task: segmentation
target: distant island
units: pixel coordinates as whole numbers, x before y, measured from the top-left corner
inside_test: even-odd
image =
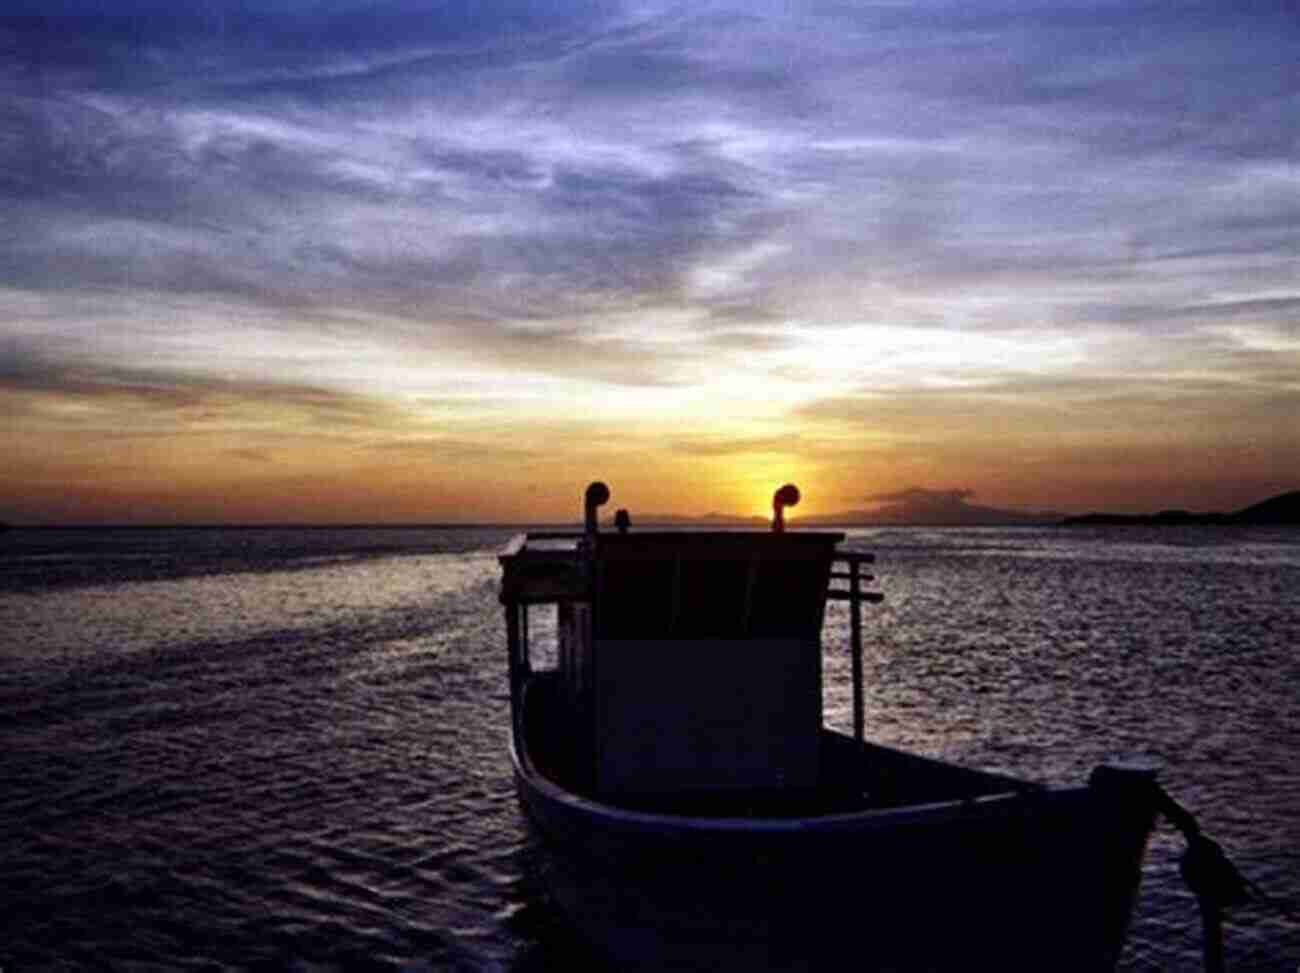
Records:
[[[1123,514],[1099,512],[1065,518],[1062,522],[1065,526],[1109,526],[1113,525],[1162,526],[1226,525],[1233,526],[1300,526],[1300,491],[1291,491],[1234,512],[1194,512],[1183,510],[1166,510],[1150,514]]]

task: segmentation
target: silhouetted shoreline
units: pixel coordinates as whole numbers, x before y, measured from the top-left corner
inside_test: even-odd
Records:
[[[1192,512],[1184,510],[1166,510],[1151,514],[1125,514],[1098,512],[1067,518],[1062,522],[1064,526],[1112,526],[1117,525],[1152,526],[1300,526],[1300,490],[1282,494],[1235,512]]]

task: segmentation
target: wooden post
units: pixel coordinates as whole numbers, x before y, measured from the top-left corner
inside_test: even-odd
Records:
[[[850,578],[850,611],[853,693],[854,726],[855,740],[861,744],[864,740],[864,707],[863,666],[860,611],[861,601],[859,569],[859,559],[849,558]]]
[[[512,709],[517,709],[519,701],[519,693],[523,675],[521,644],[518,605],[512,600],[506,600],[504,604],[504,608],[507,637],[508,665]]]

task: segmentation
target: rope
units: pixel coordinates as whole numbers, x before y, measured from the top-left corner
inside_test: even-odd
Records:
[[[1187,844],[1180,861],[1179,870],[1183,880],[1196,897],[1202,917],[1204,940],[1204,966],[1207,973],[1223,973],[1222,914],[1227,909],[1255,901],[1271,905],[1285,912],[1289,911],[1262,891],[1256,884],[1242,874],[1228,858],[1219,844],[1204,834],[1194,816],[1179,804],[1158,784],[1153,784],[1155,795],[1155,809],[1180,831]]]
[[[1156,796],[1156,810],[1181,832],[1187,845],[1180,863],[1180,873],[1191,891],[1199,898],[1207,898],[1221,908],[1229,908],[1255,901],[1271,905],[1284,911],[1288,911],[1282,904],[1273,899],[1237,869],[1217,842],[1205,835],[1192,814],[1180,805],[1158,784],[1154,786]]]

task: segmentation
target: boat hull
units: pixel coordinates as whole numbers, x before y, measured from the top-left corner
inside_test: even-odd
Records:
[[[883,970],[1015,969],[1104,970],[1115,966],[1138,886],[1141,860],[1154,812],[1142,789],[1104,778],[1090,787],[1017,793],[807,818],[696,818],[628,811],[572,794],[537,773],[516,745],[514,780],[541,852],[541,878],[555,902],[588,941],[622,969],[843,969],[846,965]]]
[[[596,532],[594,508],[609,491],[599,482],[588,490],[588,532],[580,538],[520,537],[501,556],[512,719],[512,756],[518,795],[536,834],[543,884],[578,929],[620,969],[716,969],[1041,970],[1106,970],[1116,965],[1134,900],[1158,794],[1150,774],[1102,768],[1085,787],[1055,789],[907,754],[864,742],[859,609],[879,598],[861,589],[867,555],[835,551],[844,535],[827,533],[659,532],[609,535]],[[830,598],[849,601],[855,711],[853,739],[821,728],[821,628]],[[557,669],[534,670],[529,654],[529,608],[555,604]]]

